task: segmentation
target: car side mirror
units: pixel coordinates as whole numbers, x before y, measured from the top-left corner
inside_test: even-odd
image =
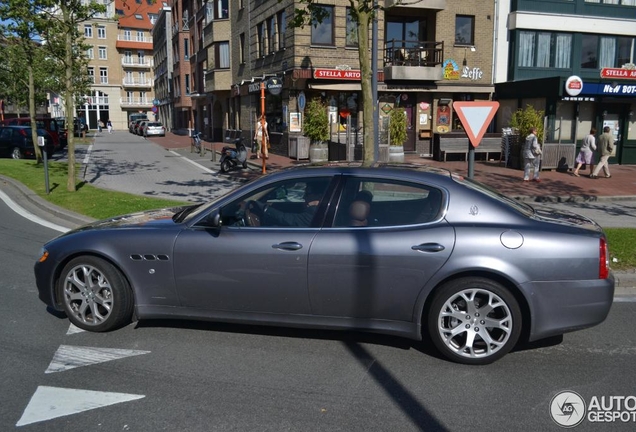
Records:
[[[222,224],[220,213],[219,211],[215,211],[209,215],[206,219],[207,224],[212,227],[217,228],[221,228]]]

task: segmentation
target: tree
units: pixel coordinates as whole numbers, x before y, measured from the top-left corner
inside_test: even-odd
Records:
[[[350,7],[350,15],[353,21],[357,26],[358,46],[361,80],[364,131],[363,136],[363,162],[373,162],[375,153],[374,128],[375,102],[372,97],[373,91],[371,83],[372,79],[372,68],[370,56],[369,41],[370,28],[374,19],[377,15],[377,11],[384,8],[378,5],[379,0],[348,0]],[[327,12],[318,0],[297,0],[303,7],[295,8],[294,15],[289,24],[293,28],[301,28],[307,25],[313,25],[320,22],[327,17]],[[396,5],[404,5],[417,3],[422,0],[402,1],[397,0]]]
[[[511,127],[518,130],[519,136],[522,141],[526,136],[530,134],[530,130],[534,127],[537,128],[537,138],[540,143],[543,143],[544,133],[543,123],[544,119],[544,112],[540,110],[536,110],[533,106],[527,105],[525,109],[518,109],[512,116],[510,122]]]
[[[390,145],[395,146],[402,146],[406,140],[407,136],[407,124],[406,113],[404,109],[395,105],[389,115],[389,127]]]

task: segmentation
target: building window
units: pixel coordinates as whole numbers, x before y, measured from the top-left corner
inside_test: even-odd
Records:
[[[266,45],[266,37],[265,33],[266,29],[265,24],[262,22],[257,25],[257,35],[258,51],[258,55],[259,57],[263,57],[267,54],[265,43]]]
[[[93,47],[89,47],[86,52],[86,55],[88,59],[94,59],[94,49]]]
[[[229,15],[228,0],[213,0],[213,19],[228,19]]]
[[[185,38],[187,39],[184,39],[184,60],[189,60],[189,39]]]
[[[143,51],[139,51],[137,52],[138,60],[138,64],[142,65],[145,64],[145,52]]]
[[[334,46],[334,32],[333,13],[334,9],[333,6],[317,6],[317,8],[321,9],[324,16],[321,23],[315,21],[312,23],[311,34],[311,44],[316,45]]]
[[[107,58],[107,48],[104,46],[100,46],[98,47],[99,59],[103,60],[106,60]]]
[[[636,6],[636,0],[585,0],[585,2],[594,3],[612,4],[615,5]]]
[[[346,19],[346,34],[345,38],[347,47],[358,47],[358,35],[357,31],[358,27],[356,22],[351,15],[352,9],[347,6]]]
[[[84,26],[84,36],[87,38],[92,38],[93,36],[93,30],[92,25],[88,24],[87,24],[85,25]]]
[[[136,14],[134,15],[137,20],[143,20],[143,16],[140,14]]]
[[[286,13],[284,9],[278,13],[277,17],[278,33],[278,45],[279,49],[284,49],[285,47],[286,20]]]
[[[572,45],[572,35],[568,34],[544,32],[534,32],[522,31],[519,35],[519,48],[518,67],[525,67],[571,69]]]
[[[100,79],[100,83],[103,84],[108,84],[108,69],[106,68],[99,68]]]
[[[269,37],[268,45],[270,53],[274,53],[277,49],[277,33],[276,22],[274,17],[270,17],[267,21],[268,29],[268,39]]]
[[[148,14],[149,19],[152,25],[154,25],[156,23],[157,19],[157,15],[155,14]]]
[[[101,39],[106,39],[106,27],[104,26],[98,26],[97,29],[98,38]]]
[[[185,94],[188,95],[190,94],[190,76],[189,74],[185,74]]]
[[[240,64],[244,64],[245,62],[245,33],[241,33],[239,36],[239,58]]]
[[[126,29],[124,31],[123,37],[125,41],[130,41],[132,40],[131,31],[132,30]]]
[[[144,32],[142,31],[137,31],[137,41],[142,42],[146,41],[145,40]]]
[[[582,35],[581,56],[581,69],[598,69],[598,36],[594,35]]]
[[[598,49],[598,63],[595,68],[614,67],[621,67],[627,63],[633,63],[636,57],[636,39],[628,37],[622,37],[604,36],[598,37],[594,36],[590,36],[589,39],[593,38],[598,39],[597,43]]]
[[[455,45],[474,45],[474,16],[461,15],[457,15],[455,21],[456,21],[455,28]]]
[[[230,59],[229,42],[223,42],[215,43],[215,69],[228,69],[230,66]]]
[[[94,67],[88,67],[88,70],[89,82],[93,84],[95,83],[95,71]]]

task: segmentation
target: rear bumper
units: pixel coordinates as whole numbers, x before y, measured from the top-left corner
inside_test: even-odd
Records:
[[[529,289],[525,292],[531,292],[530,301],[531,316],[532,323],[529,340],[532,341],[594,326],[604,322],[610,310],[613,300],[615,282],[612,275],[609,279],[601,280],[542,282],[533,282],[524,287]]]

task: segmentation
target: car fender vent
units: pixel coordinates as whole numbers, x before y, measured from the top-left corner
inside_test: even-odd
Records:
[[[143,260],[143,256],[138,254],[134,254],[129,257],[134,261],[139,261]]]
[[[168,261],[170,260],[168,255],[162,254],[157,255],[149,254],[143,254],[145,255],[137,254],[131,254],[130,256],[131,260],[136,261]]]

